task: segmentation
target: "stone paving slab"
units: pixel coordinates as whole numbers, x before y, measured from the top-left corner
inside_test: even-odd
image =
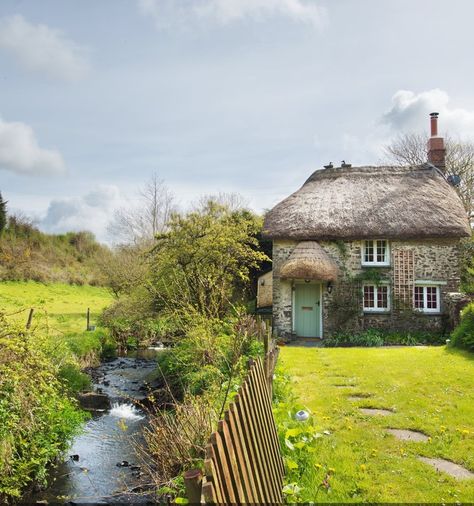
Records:
[[[376,416],[378,415],[383,416],[387,416],[393,414],[393,411],[381,408],[359,408],[360,411],[364,414],[372,416]]]
[[[439,472],[443,472],[459,480],[474,479],[474,473],[463,467],[450,461],[444,459],[436,458],[431,458],[423,457],[419,456],[418,459],[423,462],[435,468]]]
[[[420,432],[407,429],[387,429],[387,433],[388,432],[393,435],[398,439],[407,441],[424,442],[428,441],[429,437]]]

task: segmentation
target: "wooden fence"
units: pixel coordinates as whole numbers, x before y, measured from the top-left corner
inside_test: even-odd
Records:
[[[212,433],[206,449],[206,455],[204,464],[205,474],[195,470],[186,472],[184,477],[189,503],[222,504],[247,504],[251,503],[278,504],[282,503],[282,487],[284,472],[284,464],[280,449],[277,430],[272,411],[271,398],[271,388],[274,370],[279,350],[271,339],[266,345],[267,351],[263,362],[259,359],[250,362],[248,374],[234,399],[225,413],[223,420],[219,421],[217,430]]]

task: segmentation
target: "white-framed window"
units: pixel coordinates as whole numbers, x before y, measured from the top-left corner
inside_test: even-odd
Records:
[[[389,244],[387,240],[362,240],[361,257],[361,261],[362,265],[367,266],[390,266],[390,257]]]
[[[363,308],[364,312],[386,312],[390,310],[390,294],[389,285],[363,285]]]
[[[415,285],[414,290],[414,308],[419,311],[426,313],[440,313],[440,292],[439,285]]]

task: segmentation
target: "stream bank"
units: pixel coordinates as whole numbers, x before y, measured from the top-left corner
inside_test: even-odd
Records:
[[[106,400],[106,405],[96,405],[101,408],[89,410],[92,418],[85,424],[83,432],[73,440],[71,447],[56,467],[52,469],[48,480],[49,486],[46,490],[31,494],[23,499],[28,503],[53,504],[114,504],[121,503],[130,504],[149,503],[154,501],[149,485],[150,481],[136,451],[137,445],[143,444],[143,431],[148,422],[147,412],[141,408],[141,401],[145,400],[149,391],[153,388],[153,374],[156,369],[156,355],[160,350],[155,348],[141,350],[103,363],[98,367],[88,371],[93,380],[93,391]]]

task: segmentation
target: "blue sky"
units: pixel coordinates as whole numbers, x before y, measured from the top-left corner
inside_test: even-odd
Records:
[[[238,192],[258,211],[268,208],[298,188],[312,171],[331,161],[338,163],[343,159],[354,164],[377,164],[383,159],[382,147],[400,132],[428,130],[428,112],[439,110],[441,130],[473,140],[474,134],[474,69],[472,63],[474,3],[470,0],[383,0],[68,0],[2,0],[0,7],[0,190],[9,201],[10,210],[20,210],[36,218],[41,228],[55,233],[71,229],[91,229],[102,240],[107,240],[106,227],[115,208],[134,205],[137,189],[155,172],[165,181],[183,207],[206,193]]]

